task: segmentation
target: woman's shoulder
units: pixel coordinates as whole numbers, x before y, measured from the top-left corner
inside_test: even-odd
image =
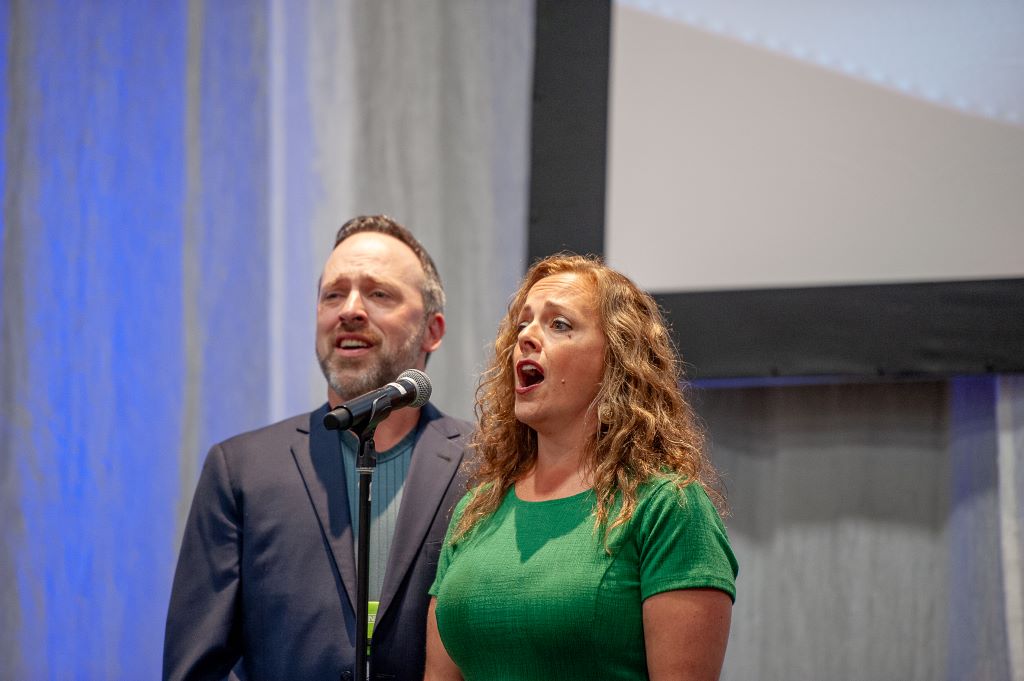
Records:
[[[700,487],[699,482],[682,474],[669,471],[665,471],[653,475],[638,486],[638,498],[656,498],[683,494],[688,487],[695,486]]]
[[[676,507],[690,513],[705,513],[709,511],[717,516],[717,512],[709,496],[698,480],[673,472],[663,472],[653,476],[639,486],[637,498],[638,503],[637,508],[638,512],[647,509],[671,510]]]
[[[459,500],[456,505],[453,512],[453,516],[457,517],[461,515],[465,508],[472,500],[476,496],[490,484],[488,483],[484,483],[470,488],[469,488]]]
[[[472,500],[477,496],[491,489],[495,483],[491,482],[484,482],[471,487],[461,498],[454,507],[452,514],[453,519],[459,518]]]

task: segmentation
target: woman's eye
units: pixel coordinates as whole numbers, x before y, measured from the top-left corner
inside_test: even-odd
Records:
[[[571,324],[566,320],[562,318],[557,318],[552,321],[552,328],[559,331],[567,331],[572,329]]]
[[[528,322],[522,321],[523,322],[519,322],[516,326],[516,330],[517,334],[522,332],[528,325]]]

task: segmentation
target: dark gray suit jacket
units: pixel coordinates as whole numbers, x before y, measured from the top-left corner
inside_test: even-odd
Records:
[[[224,679],[238,660],[248,681],[302,679],[306,681],[351,679],[354,665],[356,570],[347,488],[336,434],[323,427],[326,404],[317,411],[234,437],[211,448],[202,471],[186,526],[172,590],[164,646],[164,680]],[[428,403],[421,411],[420,434],[414,450],[388,561],[373,638],[370,678],[419,681],[423,676],[426,613],[439,552],[452,509],[466,489],[461,469],[471,425],[446,416]]]

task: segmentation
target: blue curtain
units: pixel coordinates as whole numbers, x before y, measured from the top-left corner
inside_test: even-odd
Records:
[[[141,2],[41,2],[7,2],[0,14],[0,117],[3,133],[0,181],[3,187],[0,438],[0,678],[152,678],[158,675],[164,618],[181,521],[205,449],[215,440],[266,421],[266,264],[266,8],[263,3]]]
[[[339,224],[354,214],[387,212],[407,224],[433,253],[448,287],[449,332],[431,367],[436,405],[456,415],[471,416],[473,386],[498,318],[525,265],[533,0],[376,2],[256,1],[10,0],[0,6],[0,185],[3,195],[0,273],[0,679],[133,679],[159,676],[165,613],[181,532],[201,462],[213,442],[317,405],[326,392],[313,356],[315,284]]]

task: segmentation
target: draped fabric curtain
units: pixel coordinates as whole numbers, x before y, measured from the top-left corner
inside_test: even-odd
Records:
[[[316,282],[338,226],[356,213],[386,212],[411,228],[434,255],[448,290],[449,335],[428,366],[439,407],[470,417],[473,381],[508,295],[523,269],[533,20],[533,2],[480,3],[470,0],[204,2],[200,0],[83,3],[13,0],[0,9],[0,118],[3,122],[0,399],[0,678],[150,679],[159,675],[164,618],[180,533],[205,450],[224,437],[318,406],[327,394],[312,355]]]
[[[473,412],[472,392],[505,304],[524,269],[533,29],[533,0],[492,3],[457,1],[352,2],[274,0],[271,4],[271,166],[275,181],[271,187],[272,278],[271,374],[275,388],[272,412],[281,417],[324,399],[324,381],[312,358],[315,284],[338,227],[351,215],[386,212],[413,230],[436,260],[447,294],[449,327],[441,350],[428,361],[435,403],[467,419]]]
[[[748,387],[704,389],[696,394],[700,412],[708,425],[714,459],[724,472],[733,514],[727,523],[740,564],[738,594],[723,679],[966,680],[1021,680],[1024,645],[1021,550],[1024,521],[1024,376],[960,377],[948,381]]]

